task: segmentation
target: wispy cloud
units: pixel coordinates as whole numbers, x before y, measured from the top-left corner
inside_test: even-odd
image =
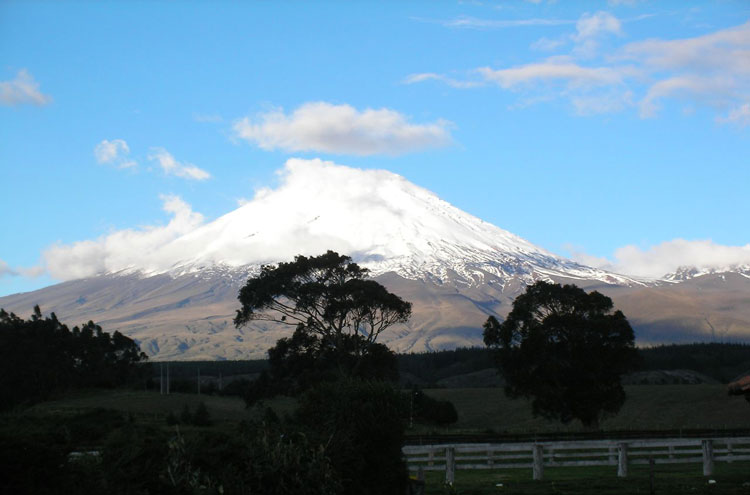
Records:
[[[10,268],[10,267],[4,260],[0,259],[0,278],[7,276],[13,276],[18,275],[16,271]]]
[[[20,69],[14,80],[4,81],[0,81],[0,104],[8,106],[12,106],[24,104],[45,105],[52,101],[51,97],[40,92],[39,85],[30,73],[25,69]]]
[[[567,40],[563,38],[552,39],[543,37],[532,43],[530,47],[532,50],[543,51],[551,51],[556,50],[564,46],[567,42]]]
[[[349,105],[337,105],[325,102],[310,102],[299,107],[289,114],[279,109],[260,114],[252,118],[246,117],[235,122],[233,128],[236,136],[267,150],[280,149],[286,151],[312,151],[358,155],[396,155],[431,148],[446,146],[452,142],[449,130],[450,123],[444,120],[423,124],[411,124],[405,115],[387,108],[358,110]]]
[[[750,21],[742,25],[691,38],[672,40],[654,39],[627,44],[616,59],[634,61],[642,65],[656,80],[649,87],[647,93],[639,104],[642,117],[651,117],[657,114],[662,100],[668,98],[678,98],[709,105],[715,108],[735,110],[740,109],[750,101]]]
[[[137,162],[133,160],[128,159],[130,149],[126,141],[121,139],[108,140],[104,139],[94,149],[94,155],[98,164],[110,164],[120,168],[131,168],[137,166]]]
[[[8,265],[4,260],[0,259],[0,278],[7,276],[13,277],[20,276],[30,278],[34,278],[42,275],[45,271],[44,267],[40,266],[36,266],[28,268],[19,267],[21,268],[13,268]]]
[[[741,126],[745,126],[750,125],[750,103],[746,103],[735,108],[731,109],[727,115],[723,117],[718,117],[717,120],[724,123],[733,123],[737,124]]]
[[[148,156],[149,160],[157,162],[160,166],[166,175],[172,175],[191,180],[205,180],[211,177],[210,173],[190,163],[183,163],[176,160],[168,151],[163,148],[154,147]]]
[[[551,57],[523,65],[497,68],[482,67],[466,71],[467,78],[463,80],[436,73],[412,74],[404,82],[415,83],[430,80],[439,81],[456,88],[469,88],[491,83],[505,90],[523,91],[523,101],[549,101],[549,93],[569,101],[575,113],[581,115],[618,112],[636,106],[642,119],[657,116],[665,100],[675,100],[690,106],[697,105],[713,108],[717,113],[716,121],[744,126],[750,123],[750,22],[734,27],[719,30],[697,37],[672,40],[653,39],[631,42],[611,50],[611,55],[601,57],[599,45],[605,37],[624,38],[623,22],[606,11],[583,15],[576,23],[576,32],[556,40],[542,38],[531,47],[542,50],[556,49],[570,43],[569,55]],[[470,76],[476,74],[482,76],[479,82]],[[629,20],[641,20],[649,16],[643,15]],[[537,92],[543,92],[544,98],[535,97]]]

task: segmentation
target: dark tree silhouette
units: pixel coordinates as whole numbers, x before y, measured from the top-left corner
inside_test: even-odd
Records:
[[[626,399],[620,379],[621,375],[633,369],[637,363],[638,355],[634,345],[634,332],[622,312],[614,311],[611,299],[595,291],[588,294],[574,285],[563,286],[540,281],[528,287],[525,293],[516,298],[511,312],[502,324],[491,315],[484,326],[484,341],[494,352],[497,364],[506,381],[505,391],[508,396],[532,398],[533,413],[567,423],[577,418],[588,428],[596,428],[604,416],[617,413]]]
[[[111,387],[127,383],[141,376],[135,364],[147,358],[134,341],[118,332],[111,335],[91,321],[71,330],[52,313],[49,317],[43,317],[39,307],[35,305],[34,312],[29,320],[24,320],[13,314],[0,309],[0,394],[5,399],[0,405],[0,409],[10,407],[23,402],[33,402],[47,398],[51,393],[69,388],[98,386]]]
[[[296,327],[293,336],[279,340],[269,352],[270,372],[256,383],[254,393],[259,397],[281,391],[298,391],[332,374],[377,378],[393,378],[398,376],[395,355],[383,345],[376,342],[379,335],[391,325],[407,321],[411,313],[411,305],[375,281],[367,279],[369,271],[352,262],[350,257],[329,251],[322,255],[314,257],[297,256],[293,262],[281,263],[277,266],[264,266],[259,275],[250,279],[240,291],[238,298],[241,304],[234,321],[238,328],[252,321],[270,321]],[[278,391],[278,386],[288,389]]]

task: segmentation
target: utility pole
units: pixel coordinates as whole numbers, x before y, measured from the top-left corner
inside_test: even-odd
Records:
[[[201,392],[201,381],[200,368],[198,368],[197,390],[199,396]]]

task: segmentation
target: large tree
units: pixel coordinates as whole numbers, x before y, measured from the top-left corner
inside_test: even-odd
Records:
[[[638,359],[632,328],[621,311],[614,311],[611,299],[595,291],[588,293],[574,285],[560,285],[541,281],[531,285],[514,301],[512,310],[502,324],[491,315],[484,326],[484,343],[494,351],[497,364],[506,381],[505,391],[508,396],[532,398],[533,414],[559,420],[566,423],[578,418],[586,428],[597,428],[600,420],[607,415],[615,414],[625,402],[625,394],[620,379],[621,375],[633,369]]]
[[[306,388],[325,374],[335,373],[370,378],[392,378],[396,371],[395,355],[383,345],[376,342],[379,335],[391,325],[407,321],[411,313],[411,305],[375,281],[368,279],[368,270],[353,263],[350,257],[330,251],[322,255],[312,257],[298,256],[293,261],[263,267],[257,276],[249,279],[239,293],[240,308],[234,321],[238,327],[254,321],[269,321],[295,328],[291,338],[281,338],[269,352],[272,379],[276,382],[283,381],[291,388]],[[256,384],[256,389],[270,384],[267,376]]]

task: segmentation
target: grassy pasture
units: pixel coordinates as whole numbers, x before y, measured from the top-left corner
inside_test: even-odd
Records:
[[[642,385],[626,387],[629,398],[620,414],[605,421],[602,426],[605,431],[622,430],[652,430],[750,428],[750,405],[741,397],[728,396],[724,385]],[[444,472],[427,472],[426,495],[446,494],[497,495],[505,493],[522,494],[617,494],[650,493],[648,466],[631,466],[628,479],[617,479],[615,467],[546,468],[543,481],[532,481],[531,469],[456,471],[455,486],[451,489],[444,487]],[[170,411],[178,414],[186,404],[192,410],[203,400],[214,421],[213,429],[231,431],[240,420],[262,413],[262,408],[247,410],[240,398],[177,393],[166,396],[154,392],[119,390],[82,392],[41,404],[22,412],[10,413],[49,419],[99,409],[111,409],[131,414],[141,421],[166,428],[165,417]],[[459,423],[444,429],[418,424],[408,433],[482,433],[488,431],[527,434],[574,431],[582,430],[578,424],[564,425],[532,416],[529,401],[505,398],[501,389],[434,389],[425,391],[435,398],[452,400],[459,413]],[[700,464],[674,465],[656,465],[654,473],[654,492],[658,495],[691,493],[700,494],[750,494],[750,462],[740,462],[732,464],[717,463],[712,485],[702,474]],[[293,399],[279,398],[266,402],[279,414],[290,412],[295,408]]]
[[[629,398],[618,415],[604,421],[601,426],[604,431],[624,430],[628,431],[696,429],[714,430],[750,428],[750,405],[740,396],[728,396],[724,385],[639,385],[625,387]],[[430,396],[452,401],[457,409],[459,418],[457,423],[446,428],[417,424],[409,433],[480,433],[484,432],[530,434],[541,433],[582,431],[580,424],[576,422],[566,425],[532,416],[530,403],[525,400],[513,400],[504,396],[501,388],[485,389],[432,389],[424,391]],[[199,402],[204,401],[213,420],[219,423],[234,423],[258,413],[259,408],[248,410],[240,398],[177,393],[168,395],[141,391],[113,390],[83,392],[35,406],[28,412],[42,414],[98,408],[112,409],[132,414],[142,418],[160,421],[171,411],[178,414],[186,404],[193,410]],[[281,415],[290,412],[294,409],[294,399],[278,398],[265,403]]]
[[[500,495],[504,494],[525,495],[615,495],[650,494],[650,484],[649,466],[631,466],[628,478],[622,479],[616,477],[616,467],[545,468],[543,480],[533,482],[531,469],[519,469],[499,471],[456,471],[454,486],[452,490],[444,486],[444,474],[440,472],[426,472],[425,495],[433,495],[454,493],[464,495]],[[725,495],[750,495],[750,462],[734,463],[716,463],[714,476],[702,477],[701,464],[669,465],[657,465],[654,469],[654,495],[708,494]]]
[[[625,430],[733,429],[750,428],[750,405],[740,396],[728,396],[725,385],[639,385],[626,387],[627,400],[619,414],[604,421],[601,426],[604,431]],[[453,402],[458,412],[458,422],[446,429],[420,428],[423,432],[447,433],[482,432],[490,430],[497,433],[525,433],[574,432],[583,430],[577,421],[565,426],[558,422],[532,417],[530,401],[508,399],[503,393],[502,389],[492,388],[488,389],[433,389],[425,391],[428,395]]]

